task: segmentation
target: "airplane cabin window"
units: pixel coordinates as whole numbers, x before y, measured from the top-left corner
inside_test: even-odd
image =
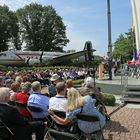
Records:
[[[0,56],[6,56],[6,54],[2,53],[1,52]]]

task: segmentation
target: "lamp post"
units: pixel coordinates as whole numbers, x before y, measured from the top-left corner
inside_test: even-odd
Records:
[[[111,55],[112,49],[112,45],[111,32],[111,18],[110,5],[110,0],[107,0],[107,10],[108,24],[108,54],[109,60],[108,58],[109,68],[109,80],[112,80],[112,60]]]

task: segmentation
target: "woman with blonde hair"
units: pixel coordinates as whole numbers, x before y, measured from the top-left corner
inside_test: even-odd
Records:
[[[100,124],[102,128],[105,124],[105,118],[95,107],[95,105],[96,99],[94,99],[90,96],[89,95],[85,96],[84,97],[79,94],[78,90],[74,89],[76,88],[71,88],[68,90],[67,97],[67,101],[68,99],[67,105],[66,118],[61,118],[54,114],[54,112],[50,109],[48,110],[50,115],[52,115],[56,120],[65,125],[69,123],[75,118],[76,118],[76,114],[81,113],[83,113],[89,115],[95,115],[99,117],[100,121]],[[88,134],[101,129],[98,122],[88,122],[80,120],[78,120],[78,127],[79,127],[81,131]]]
[[[67,96],[68,99],[67,104],[67,111],[69,112],[74,110],[75,109],[80,107],[84,105],[85,101],[84,99],[75,88],[72,88],[68,91]]]
[[[23,81],[23,80],[22,76],[16,76],[15,81],[16,82],[21,84]]]

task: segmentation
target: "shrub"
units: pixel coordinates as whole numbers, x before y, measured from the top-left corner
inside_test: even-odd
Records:
[[[73,85],[81,85],[84,81],[84,79],[75,79],[77,80],[73,80]]]
[[[114,95],[106,93],[104,93],[102,94],[104,99],[105,105],[114,106],[115,104],[115,102],[116,100]]]
[[[7,71],[7,67],[2,65],[0,65],[0,71]]]

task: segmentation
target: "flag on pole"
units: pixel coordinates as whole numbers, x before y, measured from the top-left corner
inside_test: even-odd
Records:
[[[133,60],[136,61],[138,60],[137,50],[135,48],[133,55]]]
[[[135,31],[136,43],[137,53],[140,49],[140,0],[131,0],[132,11],[133,19],[133,28],[134,26],[133,30],[133,32],[135,27]]]

